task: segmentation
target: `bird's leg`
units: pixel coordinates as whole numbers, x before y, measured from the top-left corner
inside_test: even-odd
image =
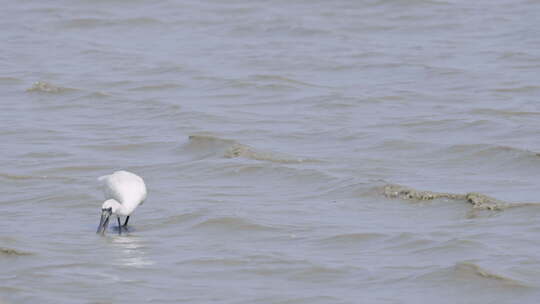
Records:
[[[128,221],[130,217],[131,216],[127,216],[125,221],[123,225],[123,227],[125,227],[126,229]]]
[[[117,217],[118,224],[119,228],[118,226],[119,231],[119,235],[121,235],[122,229],[120,218],[118,215]]]

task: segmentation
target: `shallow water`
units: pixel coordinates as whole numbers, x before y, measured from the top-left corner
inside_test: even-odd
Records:
[[[540,111],[538,104],[540,66],[539,3],[535,1],[427,1],[423,0],[325,1],[159,1],[15,1],[3,4],[0,21],[0,87],[2,94],[0,117],[0,194],[0,303],[536,303],[540,293],[540,206],[538,193],[540,174]],[[95,178],[123,168],[145,177],[149,191],[147,202],[132,215],[130,232],[118,237],[113,226],[105,237],[95,236],[103,196]],[[502,208],[480,208],[466,199],[467,192],[492,199]],[[392,185],[409,189],[391,196],[383,190]]]

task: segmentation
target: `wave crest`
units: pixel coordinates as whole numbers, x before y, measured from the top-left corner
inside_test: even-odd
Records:
[[[244,158],[262,161],[267,161],[279,163],[302,163],[310,160],[303,158],[299,158],[285,154],[259,150],[249,146],[240,143],[234,140],[220,138],[209,135],[189,135],[189,148],[198,152],[204,152],[207,156],[209,151],[211,155],[219,155],[225,158]]]
[[[56,93],[62,93],[76,90],[72,88],[67,88],[54,85],[48,82],[42,81],[37,81],[31,87],[26,90],[28,92],[35,92]]]
[[[540,203],[536,203],[532,202],[528,203],[514,202],[505,202],[481,193],[472,192],[464,194],[449,193],[428,191],[419,190],[404,186],[395,184],[389,184],[382,187],[382,194],[388,198],[395,198],[407,200],[416,200],[420,201],[440,199],[461,200],[470,203],[474,209],[485,210],[498,211],[513,207],[540,205]]]
[[[15,249],[9,248],[0,247],[0,257],[1,255],[12,256],[20,256],[31,255],[31,253],[20,251]]]
[[[497,274],[481,267],[478,265],[471,262],[457,262],[454,268],[458,275],[469,276],[475,276],[487,279],[496,280],[503,283],[516,286],[527,287],[525,284],[512,278],[503,275]]]
[[[249,232],[274,230],[275,228],[252,222],[242,218],[234,217],[225,217],[221,217],[208,219],[193,226],[196,229],[206,229],[220,231],[244,231]]]

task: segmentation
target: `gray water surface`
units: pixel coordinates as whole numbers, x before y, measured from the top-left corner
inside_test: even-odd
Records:
[[[540,158],[540,104],[540,1],[475,1],[379,0],[367,1],[118,1],[24,1],[5,1],[0,12],[0,303],[535,303],[540,299],[540,204],[521,204],[539,202]],[[130,218],[131,232],[118,237],[113,226],[104,238],[95,234],[103,198],[96,177],[121,169],[130,170],[145,178],[149,192],[147,201]],[[479,208],[464,199],[445,198],[423,199],[384,195],[388,184],[437,193],[478,193],[495,198],[505,206],[494,210]]]

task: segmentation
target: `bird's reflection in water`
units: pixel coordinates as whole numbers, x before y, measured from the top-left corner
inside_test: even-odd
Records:
[[[146,253],[146,247],[144,243],[144,240],[139,237],[135,236],[123,236],[111,238],[111,242],[113,246],[119,249],[118,254],[116,261],[117,264],[130,267],[141,268],[149,266],[154,264],[154,261],[149,259]]]

